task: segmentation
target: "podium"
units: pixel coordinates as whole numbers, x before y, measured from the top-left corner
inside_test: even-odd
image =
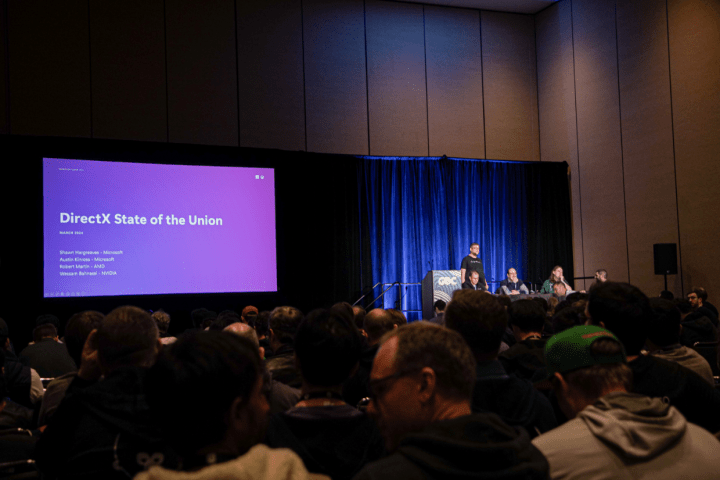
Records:
[[[447,302],[451,300],[454,291],[462,288],[462,283],[459,270],[433,270],[428,272],[422,281],[422,318],[427,320],[434,317],[433,305],[435,301],[440,300]]]

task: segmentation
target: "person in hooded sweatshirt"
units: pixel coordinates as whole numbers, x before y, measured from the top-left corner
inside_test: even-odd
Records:
[[[146,402],[143,383],[149,367],[153,365],[161,347],[156,324],[148,312],[133,306],[118,307],[108,314],[98,328],[92,331],[86,340],[78,373],[69,386],[64,398],[38,442],[36,453],[37,466],[46,478],[127,478],[154,465],[175,466],[176,458],[163,438]]]
[[[526,480],[547,478],[548,466],[546,460],[532,444],[526,431],[508,426],[497,415],[490,413],[473,414],[471,410],[472,391],[475,379],[475,362],[472,352],[459,333],[427,322],[415,322],[385,334],[374,361],[370,377],[371,399],[367,411],[375,420],[384,438],[386,448],[391,454],[383,459],[369,464],[355,476],[355,480],[392,479],[483,479]]]
[[[601,327],[588,325],[574,327],[556,335],[548,341],[545,353],[549,375],[561,408],[571,420],[556,429],[535,438],[532,442],[545,456],[549,462],[551,479],[565,479],[600,480],[608,479],[659,480],[689,478],[696,480],[718,478],[718,459],[720,455],[720,441],[703,428],[688,422],[676,408],[660,399],[631,393],[633,371],[627,365],[623,345],[611,332]]]

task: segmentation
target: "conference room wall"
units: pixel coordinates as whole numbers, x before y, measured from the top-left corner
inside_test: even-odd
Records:
[[[9,134],[9,94],[8,90],[9,84],[8,78],[7,59],[7,35],[0,35],[0,134]],[[5,0],[0,0],[0,31],[7,32],[7,23],[6,4]]]
[[[720,66],[720,1],[611,1],[563,0],[537,15],[538,73],[541,142],[541,161],[567,160],[571,167],[576,275],[593,275],[596,268],[608,268],[612,279],[629,281],[652,295],[663,289],[663,277],[654,275],[652,245],[656,243],[678,243],[680,275],[668,277],[669,287],[677,296],[700,284],[712,292],[720,291],[720,281],[712,275],[720,266],[713,253],[720,229],[715,219],[720,212],[712,191],[717,187],[720,153]]]

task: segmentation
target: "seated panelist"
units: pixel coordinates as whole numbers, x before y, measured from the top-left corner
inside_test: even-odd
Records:
[[[462,284],[462,289],[485,290],[483,286],[479,284],[479,273],[476,271],[471,271],[469,277],[468,281],[467,281]]]
[[[512,295],[525,294],[529,294],[528,288],[522,280],[517,277],[517,271],[512,267],[507,271],[507,275],[506,279],[500,282],[500,286],[496,292],[498,294]]]

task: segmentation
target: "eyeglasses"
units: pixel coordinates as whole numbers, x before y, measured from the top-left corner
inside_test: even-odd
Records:
[[[369,399],[375,402],[377,397],[383,393],[382,391],[383,389],[379,387],[389,381],[394,381],[417,371],[418,371],[417,367],[412,369],[402,370],[393,374],[383,377],[376,379],[370,380],[368,384],[370,393]]]

